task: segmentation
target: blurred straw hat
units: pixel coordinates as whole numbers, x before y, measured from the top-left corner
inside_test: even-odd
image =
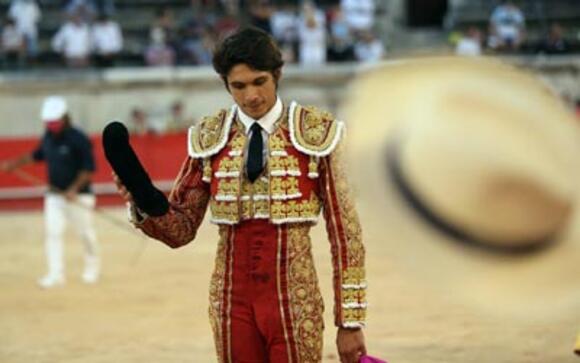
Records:
[[[394,262],[406,267],[410,273],[433,287],[438,287],[490,310],[527,314],[532,311],[550,314],[573,310],[580,315],[580,230],[576,210],[580,177],[580,126],[573,115],[550,89],[532,75],[496,60],[444,57],[401,61],[384,64],[362,72],[354,83],[343,113],[348,122],[348,143],[350,175],[358,196],[365,235],[369,248],[387,248]]]

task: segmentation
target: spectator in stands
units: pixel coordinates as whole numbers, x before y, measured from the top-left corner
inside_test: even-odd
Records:
[[[374,24],[375,12],[375,4],[374,0],[341,0],[340,4],[342,12],[345,16],[345,20],[352,32],[357,33],[371,30]]]
[[[214,26],[215,34],[216,32],[216,37],[218,42],[228,37],[236,32],[240,28],[240,23],[235,15],[231,12],[226,12],[223,16],[218,19],[217,20]]]
[[[130,133],[138,135],[144,135],[152,133],[146,112],[142,109],[138,107],[134,107],[131,111],[130,120],[131,120]]]
[[[546,37],[542,42],[539,48],[539,53],[552,54],[564,54],[570,52],[570,44],[565,38],[564,34],[565,34],[564,28],[558,23],[553,23],[550,28],[550,31]]]
[[[63,240],[66,224],[70,223],[77,231],[84,245],[84,271],[82,275],[83,283],[92,284],[98,281],[100,272],[99,247],[92,221],[92,211],[95,206],[95,198],[91,186],[91,179],[95,169],[95,162],[91,142],[83,132],[72,125],[67,104],[64,98],[57,96],[50,96],[45,99],[40,114],[43,123],[46,129],[36,150],[11,160],[0,162],[0,171],[11,171],[28,163],[44,161],[47,167],[48,179],[48,190],[45,196],[44,204],[45,226],[46,230],[45,247],[48,271],[38,282],[42,288],[51,288],[65,284],[64,251]]]
[[[268,33],[272,34],[271,23],[271,18],[273,11],[272,7],[269,0],[252,0],[250,4],[250,24]]]
[[[210,26],[206,24],[204,19],[200,17],[201,18],[193,18],[187,21],[180,32],[181,34],[178,45],[178,55],[177,60],[179,64],[192,65],[205,65],[211,63],[211,55],[215,42],[215,34]]]
[[[90,29],[88,23],[84,21],[80,14],[73,14],[67,22],[63,24],[53,38],[52,43],[53,50],[63,56],[68,67],[78,68],[87,67],[89,64],[89,58],[91,51],[91,40]]]
[[[25,53],[25,39],[24,35],[16,25],[14,19],[8,18],[5,23],[1,35],[1,44],[4,63],[4,67],[8,69],[16,69],[21,67]]]
[[[478,56],[482,54],[482,35],[480,30],[476,26],[471,26],[468,30],[466,35],[462,36],[458,41],[456,45],[455,52],[457,55],[466,56]]]
[[[298,18],[296,14],[295,6],[290,4],[285,4],[279,6],[274,10],[270,19],[272,34],[275,39],[280,43],[291,43],[297,41],[297,34]]]
[[[177,28],[173,14],[172,9],[164,7],[157,10],[155,17],[150,29],[150,39],[153,39],[155,37],[162,38],[163,42],[175,50],[177,48],[178,40],[177,34],[178,36]]]
[[[359,41],[355,45],[355,54],[356,58],[359,62],[368,63],[374,63],[382,60],[385,54],[385,49],[383,43],[375,35],[372,31],[365,31],[360,33],[360,37]]]
[[[323,65],[326,61],[326,30],[325,17],[324,13],[317,8],[312,1],[305,1],[303,5],[302,12],[299,19],[298,31],[299,39],[299,57],[301,66],[318,66]]]
[[[207,12],[211,12],[215,11],[216,1],[212,0],[190,0],[190,4],[191,10],[195,13],[199,14]]]
[[[240,0],[221,0],[219,1],[222,7],[224,12],[231,15],[235,17],[239,15],[240,4]]]
[[[65,7],[65,12],[70,16],[76,15],[80,17],[84,22],[90,23],[94,20],[97,14],[97,8],[95,0],[70,0]]]
[[[178,100],[171,104],[169,116],[166,122],[165,128],[167,132],[173,132],[183,130],[193,125],[194,124],[193,120],[185,115],[184,110],[184,106],[183,102]]]
[[[488,42],[489,47],[496,50],[518,50],[524,41],[525,29],[525,18],[523,13],[512,1],[506,0],[496,7],[492,13],[490,20],[490,36]]]
[[[151,43],[147,48],[145,52],[145,57],[146,65],[151,66],[171,66],[175,64],[175,52],[173,48],[166,43],[165,37],[165,33],[161,29],[157,28],[158,29],[154,29],[151,35]]]
[[[278,43],[285,63],[292,63],[296,61],[296,51],[298,44],[298,24],[299,20],[296,11],[295,6],[291,4],[282,4],[275,9],[270,19],[271,23],[272,34]]]
[[[111,15],[112,17],[115,12],[115,4],[114,0],[95,0],[96,10],[98,14],[102,14],[106,15],[110,17]]]
[[[354,41],[348,24],[340,7],[335,7],[330,14],[330,40],[328,54],[329,61],[337,62],[346,61],[355,61],[354,48]]]
[[[41,12],[39,7],[35,0],[14,0],[11,4],[8,11],[8,16],[14,19],[16,27],[24,35],[25,45],[25,54],[27,59],[33,59],[36,57],[38,49],[38,34],[37,25],[41,17]]]
[[[122,49],[123,45],[123,39],[121,29],[118,23],[110,19],[107,14],[101,14],[91,30],[93,50],[95,59],[95,66],[102,68],[110,67],[114,66],[115,59]]]

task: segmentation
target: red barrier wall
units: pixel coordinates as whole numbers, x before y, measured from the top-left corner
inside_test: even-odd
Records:
[[[131,144],[154,182],[163,190],[168,190],[187,154],[187,133],[179,133],[160,135],[131,135]],[[42,207],[42,196],[46,186],[46,172],[44,163],[36,163],[22,168],[23,174],[0,172],[0,210],[34,209]],[[94,149],[97,169],[93,179],[94,187],[99,205],[121,204],[123,200],[116,194],[111,174],[111,169],[104,155],[100,135],[90,136]],[[39,138],[28,138],[0,139],[0,160],[13,158],[32,151],[38,146]],[[23,173],[33,176],[28,179]],[[40,182],[34,182],[34,177]]]

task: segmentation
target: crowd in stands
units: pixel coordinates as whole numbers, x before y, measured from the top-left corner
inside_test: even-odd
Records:
[[[490,14],[487,32],[474,25],[470,25],[465,32],[452,32],[450,40],[455,46],[456,54],[468,56],[476,56],[485,53],[512,53],[521,52],[523,48],[527,48],[527,53],[552,55],[570,53],[572,49],[569,35],[563,25],[556,21],[550,22],[547,30],[540,40],[528,39],[526,28],[526,16],[515,1],[505,0],[499,3]]]
[[[384,45],[374,32],[375,11],[375,0],[293,1],[249,0],[190,0],[186,11],[168,6],[157,8],[149,29],[142,38],[140,49],[142,64],[149,66],[192,65],[205,65],[210,63],[212,51],[216,43],[242,26],[252,25],[271,33],[280,44],[286,62],[309,66],[319,66],[328,62],[354,61],[371,62],[382,59],[386,53]],[[115,0],[68,0],[62,8],[62,23],[50,38],[46,52],[59,56],[60,64],[71,68],[100,67],[110,67],[115,65],[117,59],[127,52],[124,45],[123,22],[127,20],[116,16]],[[42,15],[42,6],[35,0],[12,0],[2,22],[1,50],[5,69],[26,68],[34,65],[39,53],[39,25]]]
[[[318,66],[330,61],[375,61],[381,59],[385,52],[383,44],[372,33],[375,10],[373,0],[346,0],[322,10],[315,2],[306,0],[299,5],[288,3],[274,6],[271,1],[263,0],[250,1],[244,8],[245,14],[237,1],[223,1],[220,6],[212,1],[192,1],[192,16],[179,26],[170,8],[160,10],[151,28],[149,44],[146,51],[146,63],[153,66],[174,64],[201,65],[210,64],[212,50],[217,42],[230,34],[241,26],[250,24],[272,34],[279,43],[283,51],[285,61],[291,63],[295,62],[305,66]],[[345,13],[354,15],[346,18]]]

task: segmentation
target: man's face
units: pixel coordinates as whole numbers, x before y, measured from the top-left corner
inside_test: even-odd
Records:
[[[60,134],[64,129],[66,124],[64,120],[62,119],[54,119],[56,120],[45,121],[45,126],[46,128],[51,134],[56,135]]]
[[[258,119],[265,115],[274,105],[277,99],[276,90],[276,80],[271,72],[254,70],[245,64],[238,64],[231,69],[226,80],[229,90],[236,103],[245,114],[255,119]]]

